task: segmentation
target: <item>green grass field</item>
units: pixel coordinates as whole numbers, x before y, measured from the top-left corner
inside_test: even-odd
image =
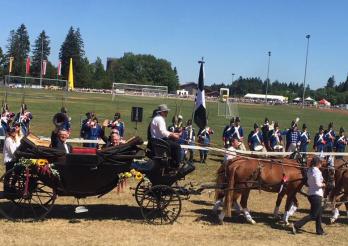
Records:
[[[323,227],[329,236],[317,237],[314,233],[314,222],[304,228],[306,232],[294,236],[272,217],[276,197],[275,193],[252,191],[250,198],[249,206],[256,221],[256,225],[247,224],[244,219],[235,215],[222,226],[216,226],[216,219],[211,212],[213,204],[214,195],[208,191],[200,195],[192,195],[188,201],[183,201],[182,213],[175,224],[167,226],[155,226],[144,223],[140,210],[132,195],[133,191],[126,189],[119,194],[114,190],[101,198],[91,197],[82,201],[90,210],[87,214],[74,214],[74,209],[77,203],[73,197],[58,197],[52,211],[43,222],[28,223],[22,222],[14,223],[0,217],[0,245],[121,245],[186,245],[190,242],[202,245],[300,245],[319,245],[326,243],[333,245],[345,245],[348,239],[347,218],[342,215],[337,224]],[[112,118],[116,111],[120,111],[127,126],[126,137],[132,137],[135,133],[135,124],[130,122],[131,106],[140,106],[144,108],[145,115],[143,123],[139,124],[137,134],[145,138],[150,115],[157,104],[166,103],[174,110],[169,114],[168,123],[175,112],[175,104],[182,105],[182,114],[186,120],[191,116],[194,102],[162,98],[154,98],[119,96],[116,102],[111,102],[111,95],[85,94],[69,93],[66,105],[72,118],[73,136],[78,136],[80,119],[87,111],[95,111],[100,119]],[[243,126],[247,134],[251,129],[254,122],[262,123],[266,115],[271,120],[278,120],[282,128],[286,128],[297,116],[301,118],[300,123],[306,122],[312,134],[321,123],[326,127],[330,121],[334,121],[336,129],[340,126],[347,127],[345,119],[347,115],[343,112],[330,112],[314,109],[305,109],[289,106],[239,105],[239,110]],[[31,126],[34,134],[48,136],[54,127],[52,123],[52,116],[59,111],[62,104],[60,92],[31,90],[26,92],[25,101],[34,116]],[[192,183],[197,185],[209,181],[214,181],[222,156],[212,152],[208,156],[208,163],[203,165],[196,164],[196,170],[180,182],[184,184]],[[221,135],[223,127],[229,120],[217,116],[217,103],[208,103],[209,119],[209,124],[215,131],[213,138],[213,143],[221,145]],[[23,90],[8,90],[8,102],[11,110],[17,112],[21,105]],[[300,209],[291,220],[297,220],[308,213],[308,203],[305,197],[299,195]],[[329,210],[324,214],[324,224],[329,221]],[[134,188],[137,184],[131,180],[129,185]]]
[[[95,111],[101,123],[103,119],[111,119],[116,111],[121,112],[122,117],[126,124],[126,138],[130,137],[134,135],[139,135],[146,138],[146,130],[149,123],[152,112],[159,104],[166,103],[172,109],[167,118],[167,125],[171,123],[171,119],[175,112],[176,106],[181,107],[181,113],[184,117],[184,121],[192,117],[193,105],[193,101],[189,101],[181,99],[155,98],[136,96],[118,96],[114,102],[111,101],[111,95],[107,94],[86,94],[70,92],[67,96],[66,105],[68,112],[72,119],[72,137],[79,136],[80,120],[85,118],[85,113],[91,111]],[[308,125],[312,138],[321,124],[326,128],[329,122],[333,121],[336,132],[341,126],[347,129],[348,124],[346,120],[348,113],[342,111],[328,112],[327,110],[313,109],[311,108],[305,109],[295,106],[281,105],[283,106],[272,106],[245,104],[239,104],[238,109],[241,119],[241,123],[245,132],[245,137],[252,130],[254,122],[262,124],[266,116],[272,121],[278,121],[282,130],[289,127],[291,121],[300,116],[299,126],[301,127],[304,122]],[[18,112],[22,101],[23,95],[25,92],[25,102],[34,116],[31,125],[31,131],[37,135],[49,136],[51,131],[54,127],[52,120],[53,115],[59,111],[62,105],[62,100],[63,92],[44,90],[36,90],[8,89],[8,102],[11,111]],[[230,121],[222,117],[217,117],[217,103],[213,102],[207,103],[209,126],[212,127],[215,133],[212,138],[212,143],[221,146],[221,137],[224,126]],[[135,130],[135,123],[130,122],[131,110],[132,106],[144,107],[144,115],[143,122],[138,124],[138,131]],[[4,94],[2,90],[1,95]]]

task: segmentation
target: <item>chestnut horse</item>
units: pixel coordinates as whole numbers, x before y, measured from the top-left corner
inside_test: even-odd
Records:
[[[335,223],[339,216],[339,207],[343,204],[345,204],[347,216],[348,216],[348,162],[346,159],[340,158],[336,158],[335,161],[334,170],[335,170],[334,174],[331,173],[331,175],[335,175],[334,176],[334,186],[332,190],[329,194],[328,200],[333,204],[332,217],[331,215],[330,221],[331,223]],[[326,174],[324,170],[324,179],[329,179],[330,175],[330,173],[327,173]],[[329,170],[328,168],[328,172],[330,172],[330,168]]]
[[[241,201],[242,211],[249,222],[255,223],[247,209],[247,205],[249,194],[251,189],[260,189],[271,192],[278,192],[282,189],[279,194],[280,198],[279,205],[282,197],[286,194],[287,196],[285,210],[289,211],[292,203],[296,199],[295,195],[303,187],[303,177],[301,169],[296,160],[292,160],[282,161],[277,159],[273,160],[248,158],[249,157],[240,157],[232,160],[224,166],[219,167],[218,182],[225,183],[224,192],[225,199],[224,204],[224,211],[220,212],[219,219],[221,224],[225,215],[231,216],[231,205],[241,194]],[[221,193],[217,192],[216,197],[221,199]]]

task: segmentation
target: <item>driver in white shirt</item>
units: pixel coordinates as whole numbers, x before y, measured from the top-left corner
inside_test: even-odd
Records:
[[[165,119],[167,116],[170,109],[168,108],[166,104],[163,104],[158,107],[157,111],[157,115],[153,118],[150,124],[150,132],[151,138],[160,139],[164,140],[169,144],[171,151],[173,163],[173,165],[178,166],[179,166],[181,153],[181,149],[180,145],[176,142],[180,137],[181,133],[174,133],[167,130]]]

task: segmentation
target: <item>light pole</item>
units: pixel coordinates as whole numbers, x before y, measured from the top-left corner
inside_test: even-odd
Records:
[[[40,76],[40,89],[42,86],[42,74],[43,60],[43,35],[41,35],[41,61]]]
[[[308,57],[309,43],[310,35],[308,34],[307,36],[306,34],[307,42],[306,56],[305,67],[304,78],[303,85],[303,89],[302,104],[302,108],[304,108],[305,92],[305,84],[306,80],[307,66]]]
[[[269,73],[270,63],[271,51],[269,51],[268,54],[268,62],[267,75],[266,88],[265,103],[267,104],[268,87],[269,79]]]

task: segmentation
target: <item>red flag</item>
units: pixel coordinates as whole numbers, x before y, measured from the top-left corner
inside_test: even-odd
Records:
[[[57,71],[57,75],[60,76],[61,76],[61,66],[62,64],[60,60],[58,63]]]
[[[27,76],[30,72],[30,67],[31,61],[30,63],[30,58],[28,55],[26,62],[26,74]]]
[[[47,60],[43,60],[42,63],[42,75],[46,75]]]

